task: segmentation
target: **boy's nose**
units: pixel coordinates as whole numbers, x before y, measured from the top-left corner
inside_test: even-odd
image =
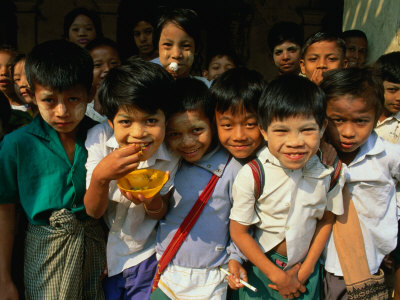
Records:
[[[145,128],[143,126],[139,125],[133,125],[130,134],[131,136],[137,139],[143,138],[146,134]]]
[[[290,147],[297,147],[302,146],[304,145],[304,141],[303,137],[299,134],[293,133],[294,134],[289,134],[286,141],[286,145]]]
[[[172,57],[176,59],[181,58],[182,56],[182,51],[181,47],[177,46],[174,46],[172,50]]]
[[[326,59],[320,58],[318,61],[317,68],[321,69],[325,69],[327,68],[327,64]]]
[[[235,141],[242,141],[246,139],[245,135],[244,134],[244,128],[243,130],[242,126],[237,126],[233,129],[232,134],[232,139]]]
[[[56,109],[57,115],[57,116],[62,117],[66,116],[68,112],[66,105],[65,106],[64,102],[59,102],[57,105]]]
[[[182,145],[182,147],[187,147],[185,148],[192,147],[195,143],[195,141],[191,135],[183,135],[181,143]]]
[[[342,124],[340,132],[343,137],[349,138],[353,138],[355,135],[355,131],[353,125],[349,123]]]

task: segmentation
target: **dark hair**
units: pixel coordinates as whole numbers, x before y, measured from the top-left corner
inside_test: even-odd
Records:
[[[226,56],[234,63],[235,67],[237,67],[241,64],[235,52],[232,50],[226,47],[213,47],[212,50],[207,53],[204,69],[208,69],[212,60],[216,57],[219,57]]]
[[[301,76],[290,74],[284,74],[274,80],[265,88],[259,101],[257,114],[259,123],[265,131],[274,119],[283,120],[286,118],[302,115],[308,117],[313,116],[320,128],[323,126],[326,115],[326,106],[325,95],[321,89],[307,78]]]
[[[197,110],[202,110],[212,124],[214,117],[214,107],[210,98],[210,93],[208,88],[205,83],[195,78],[188,77],[186,78],[177,79],[175,83],[175,90],[176,100],[174,106],[172,110],[172,114],[178,113],[182,113],[186,111]]]
[[[230,69],[214,80],[210,90],[212,99],[215,104],[215,110],[222,113],[226,111],[231,110],[233,114],[238,113],[243,108],[247,111],[252,112],[256,112],[259,99],[260,99],[265,83],[262,75],[256,71],[248,69],[244,67],[240,67],[238,68]]]
[[[326,95],[326,102],[334,100],[342,96],[349,95],[355,98],[363,98],[369,106],[375,108],[375,119],[378,120],[383,108],[384,102],[384,94],[382,80],[376,71],[370,67],[362,68],[358,68],[354,67],[354,68],[330,70],[323,74],[323,79],[320,85]]]
[[[12,113],[10,104],[6,96],[1,92],[0,93],[0,119],[2,127],[3,132],[4,134],[9,132],[9,121]]]
[[[303,46],[301,54],[301,56],[303,59],[307,51],[308,47],[315,43],[325,41],[336,42],[337,45],[342,52],[343,56],[343,60],[345,57],[346,49],[344,40],[336,35],[331,33],[322,32],[318,32],[308,37]]]
[[[397,52],[393,52],[386,54],[382,55],[376,62],[374,66],[378,71],[380,74],[382,78],[382,80],[391,82],[396,83],[400,83],[400,52],[396,51]]]
[[[24,54],[18,54],[13,58],[12,62],[12,66],[11,71],[13,77],[14,73],[15,65],[21,61],[26,60],[26,55]]]
[[[268,34],[268,45],[272,53],[276,46],[281,44],[287,41],[297,44],[301,47],[303,43],[304,35],[302,26],[298,24],[291,22],[278,22],[273,25]]]
[[[89,52],[95,49],[96,48],[103,46],[108,46],[116,50],[119,56],[119,47],[117,43],[109,38],[102,37],[100,38],[96,38],[88,43],[85,48]]]
[[[95,11],[87,9],[88,8],[82,7],[77,7],[66,14],[64,18],[63,33],[63,37],[64,39],[68,39],[69,35],[69,30],[74,21],[76,17],[80,15],[84,15],[91,19],[95,28],[96,32],[96,37],[101,37],[103,36],[101,20],[99,16]]]
[[[51,40],[40,44],[34,47],[28,55],[25,64],[25,69],[28,82],[33,92],[35,88],[35,83],[60,91],[68,89],[77,85],[81,85],[90,91],[92,85],[93,73],[93,61],[87,50],[80,47],[74,43],[63,40]]]
[[[175,98],[173,92],[173,78],[163,67],[157,64],[145,61],[136,57],[127,64],[116,67],[110,70],[101,85],[99,91],[99,100],[104,113],[108,119],[112,121],[120,108],[127,109],[135,108],[153,114],[159,109],[168,117]]]
[[[155,45],[158,45],[161,33],[164,26],[169,23],[172,23],[183,29],[190,37],[192,37],[195,43],[195,53],[199,53],[201,46],[200,39],[201,29],[201,25],[200,20],[197,14],[194,10],[183,8],[176,8],[171,10],[167,10],[160,18],[158,22],[155,34]]]
[[[364,39],[368,42],[366,34],[363,31],[359,30],[346,30],[348,31],[344,31],[341,35],[341,37],[343,40],[347,38],[354,37],[359,37]]]
[[[6,52],[10,53],[11,57],[12,55],[13,60],[18,54],[16,50],[13,46],[7,44],[4,44],[0,45],[0,52]]]

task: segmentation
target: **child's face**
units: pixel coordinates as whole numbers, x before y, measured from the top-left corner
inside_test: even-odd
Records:
[[[152,54],[154,51],[153,40],[153,26],[147,22],[145,21],[141,21],[136,24],[136,25],[133,30],[134,41],[138,49],[140,54],[147,55]]]
[[[358,148],[366,142],[374,127],[375,123],[375,109],[366,103],[366,101],[362,98],[355,98],[350,95],[344,95],[334,99],[328,99],[327,105],[328,129],[328,135],[329,139],[336,150],[343,153],[347,156],[350,154],[354,154],[350,160],[350,163],[358,151]]]
[[[263,141],[263,138],[258,126],[256,113],[248,112],[244,110],[238,111],[233,114],[231,110],[222,113],[217,111],[215,112],[217,129],[220,143],[236,158],[245,159],[253,155]]]
[[[26,76],[24,67],[25,65],[25,60],[22,60],[15,64],[14,69],[13,79],[14,81],[17,86],[17,93],[20,94],[26,103],[31,103],[33,102],[33,98],[31,97],[32,93],[28,84]]]
[[[360,37],[349,37],[345,39],[346,45],[346,59],[347,57],[349,67],[360,67],[364,65],[366,60],[367,48],[367,42],[364,38]]]
[[[212,142],[212,137],[213,137],[211,124],[209,120],[202,110],[196,110],[192,111],[188,111],[181,113],[177,113],[170,118],[167,124],[167,132],[166,136],[169,147],[178,154],[182,156],[182,158],[189,162],[195,162],[201,159],[208,151]]]
[[[134,143],[140,145],[142,148],[143,155],[140,160],[145,161],[153,155],[163,142],[165,135],[165,124],[166,120],[163,111],[157,110],[155,114],[152,114],[132,107],[128,109],[120,108],[112,121],[108,120],[109,125],[113,128],[115,137],[120,147],[123,147]]]
[[[165,24],[161,32],[159,43],[159,53],[160,61],[164,68],[175,78],[179,78],[188,77],[190,72],[191,67],[194,61],[195,51],[195,44],[194,39],[185,32],[182,28],[171,22]],[[171,62],[176,62],[178,65],[178,70],[175,72],[168,68]]]
[[[338,45],[335,41],[321,41],[310,45],[305,53],[304,58],[300,60],[301,72],[308,78],[315,83],[319,85],[322,80],[322,74],[327,71],[333,69],[338,69],[343,68],[347,66],[347,62],[344,57],[342,51]]]
[[[11,78],[11,60],[12,56],[9,52],[5,51],[0,51],[0,91],[7,93],[12,87],[13,89],[13,84]]]
[[[120,65],[121,63],[119,56],[116,50],[112,47],[105,45],[97,47],[90,51],[90,54],[93,60],[94,65],[93,74],[93,86],[98,89],[110,69]]]
[[[260,129],[266,141],[268,141],[268,147],[270,151],[281,163],[285,167],[289,169],[298,169],[303,168],[310,159],[317,151],[319,147],[324,128],[321,130],[313,117],[298,116],[294,117],[289,117],[282,120],[275,119],[271,122],[266,131]]]
[[[78,15],[75,19],[71,25],[69,29],[69,33],[68,40],[82,47],[84,47],[91,41],[96,37],[96,30],[94,25],[92,21],[88,16],[84,15]]]
[[[65,134],[75,132],[76,127],[81,121],[85,115],[87,103],[92,95],[81,85],[77,85],[67,90],[61,91],[54,90],[51,88],[43,86],[35,82],[34,98],[39,110],[40,114],[45,121],[59,133]]]
[[[400,111],[400,83],[395,83],[387,81],[383,81],[384,91],[385,104],[384,105],[384,114],[387,116],[393,115]]]
[[[285,74],[298,73],[300,69],[300,63],[301,47],[294,43],[289,41],[285,41],[285,42],[279,45],[275,46],[273,53],[273,59],[275,64],[278,68],[280,74]]]
[[[226,71],[230,69],[235,68],[235,64],[234,63],[228,56],[224,55],[217,55],[211,60],[207,70],[203,70],[203,77],[207,78],[210,81],[216,78]]]

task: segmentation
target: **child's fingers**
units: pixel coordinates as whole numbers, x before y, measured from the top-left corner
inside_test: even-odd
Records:
[[[276,285],[274,284],[268,284],[268,287],[274,290],[278,291],[278,289]]]

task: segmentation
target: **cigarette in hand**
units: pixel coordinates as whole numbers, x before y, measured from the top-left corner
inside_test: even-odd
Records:
[[[254,292],[257,292],[257,288],[253,287],[253,286],[246,282],[241,279],[240,278],[240,283]],[[228,276],[233,275],[230,272],[220,267],[219,269]]]

